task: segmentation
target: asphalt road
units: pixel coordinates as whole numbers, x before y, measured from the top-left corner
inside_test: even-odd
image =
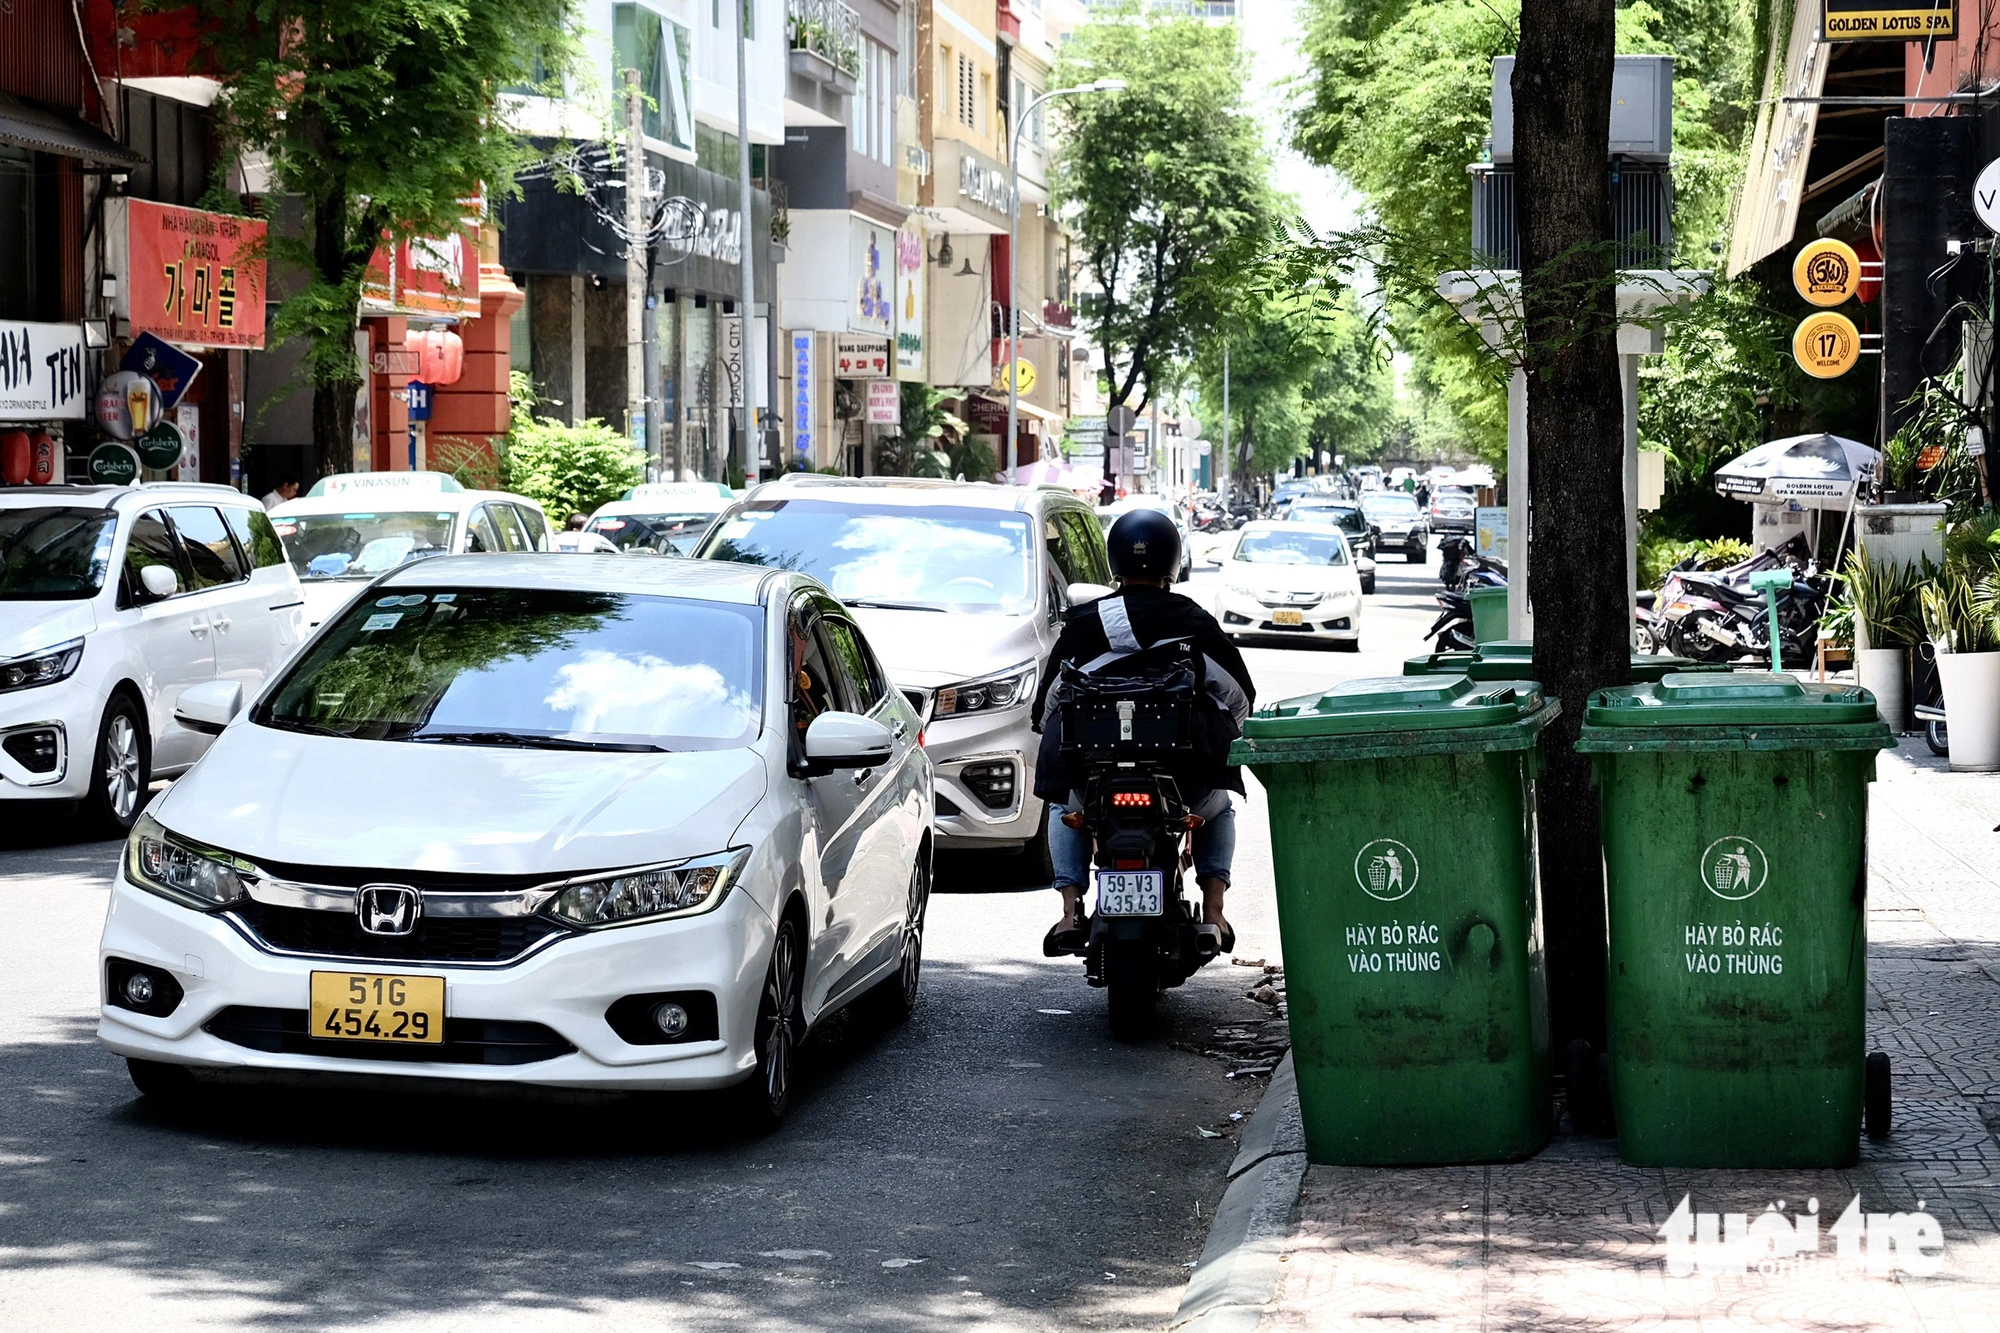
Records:
[[[1238,1126],[1263,1089],[1196,1051],[1216,1026],[1263,1014],[1244,994],[1262,970],[1218,961],[1165,1000],[1158,1035],[1132,1047],[1108,1039],[1102,994],[1085,987],[1080,963],[1042,960],[1037,945],[1057,906],[1048,890],[1011,885],[974,860],[943,861],[927,939],[926,989],[918,1015],[901,1028],[839,1018],[817,1035],[790,1123],[769,1139],[741,1138],[713,1098],[573,1100],[416,1095],[400,1090],[233,1091],[182,1117],[164,1115],[137,1100],[120,1062],[95,1045],[95,946],[116,844],[72,842],[64,824],[9,813],[0,825],[0,1220],[0,1327],[11,1329],[463,1328],[745,1330],[1039,1330],[1160,1328],[1172,1313],[1220,1197]],[[1362,653],[1259,647],[1247,651],[1264,699],[1300,694],[1355,675],[1394,674],[1429,625],[1435,569],[1386,563],[1366,609]],[[1239,959],[1279,961],[1266,823],[1255,782],[1243,813],[1233,908]]]

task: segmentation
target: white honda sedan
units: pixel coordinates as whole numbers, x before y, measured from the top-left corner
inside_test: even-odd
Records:
[[[1329,523],[1258,521],[1245,525],[1223,561],[1217,581],[1216,617],[1231,637],[1292,637],[1325,641],[1351,652],[1359,647],[1363,595],[1357,564],[1343,531]]]
[[[916,717],[845,610],[808,576],[721,562],[534,555],[421,560],[381,577],[324,627],[254,702],[224,681],[183,693],[181,720],[221,733],[206,757],[146,812],[130,838],[100,944],[101,1040],[127,1058],[140,1091],[165,1098],[233,1076],[349,1072],[602,1089],[698,1089],[740,1084],[748,1121],[769,1126],[785,1113],[797,1042],[834,1009],[868,995],[897,1015],[915,1003],[929,879],[933,784]]]

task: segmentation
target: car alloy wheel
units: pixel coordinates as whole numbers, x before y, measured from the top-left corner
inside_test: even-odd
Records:
[[[799,929],[795,920],[788,918],[779,924],[761,997],[755,1031],[756,1068],[744,1086],[747,1112],[753,1130],[761,1133],[776,1128],[788,1111],[802,1017],[799,989]]]
[[[899,980],[899,1012],[906,1017],[915,1010],[921,976],[923,934],[929,894],[929,868],[923,858],[913,868],[909,887],[903,928],[902,953]]]
[[[83,804],[83,817],[94,829],[115,837],[123,837],[130,830],[144,804],[148,783],[146,738],[141,728],[141,714],[136,704],[124,695],[116,695],[109,702],[96,744],[89,791]]]

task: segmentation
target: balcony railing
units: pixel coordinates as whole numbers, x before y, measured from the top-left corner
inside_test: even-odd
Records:
[[[787,0],[787,30],[790,50],[813,54],[851,78],[858,77],[861,69],[861,35],[857,11],[838,0]]]

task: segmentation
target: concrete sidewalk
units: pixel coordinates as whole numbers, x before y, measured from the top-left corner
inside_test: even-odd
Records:
[[[1613,1141],[1561,1136],[1533,1161],[1503,1166],[1414,1169],[1307,1168],[1285,1121],[1297,1115],[1289,1080],[1275,1079],[1255,1136],[1266,1145],[1257,1164],[1238,1162],[1238,1175],[1176,1326],[1200,1333],[1331,1330],[1416,1321],[1435,1329],[1651,1329],[1697,1322],[1704,1329],[2000,1329],[2000,870],[2000,775],[1951,774],[1914,738],[1880,757],[1870,825],[1869,1046],[1894,1058],[1894,1133],[1882,1143],[1863,1140],[1860,1165],[1846,1172],[1667,1171],[1622,1166]],[[1808,1199],[1818,1202],[1818,1256],[1764,1274],[1669,1276],[1662,1228],[1685,1196],[1693,1213],[1806,1215]],[[1857,1193],[1864,1213],[1928,1213],[1943,1226],[1942,1270],[1933,1276],[1869,1276],[1835,1262],[1834,1225]],[[1302,1181],[1294,1204],[1271,1194],[1292,1178]]]

